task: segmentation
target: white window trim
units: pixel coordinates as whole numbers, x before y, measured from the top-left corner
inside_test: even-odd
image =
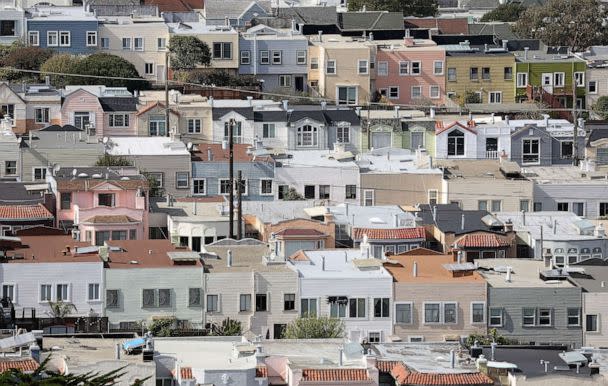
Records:
[[[554,327],[554,317],[553,319],[554,309],[552,308],[542,307],[538,307],[536,310],[536,318],[537,318],[536,322],[536,326],[539,327]],[[549,320],[549,324],[541,324],[540,322],[541,314],[540,310],[549,310],[549,317],[548,315]]]
[[[388,88],[388,92],[387,95],[388,99],[399,99],[400,97],[400,87],[398,86],[391,86]],[[395,96],[391,96],[391,89],[396,89],[397,91],[397,95]]]
[[[59,32],[57,31],[47,31],[47,47],[58,47],[59,45]],[[54,34],[56,43],[52,44],[49,43],[51,34]]]
[[[430,205],[431,193],[434,192],[435,194],[435,195],[437,203],[439,203],[439,198],[438,189],[429,189],[427,192],[427,203],[429,203]]]
[[[552,73],[542,73],[541,76],[541,87],[548,87],[553,86],[554,80],[554,74]],[[544,82],[545,78],[547,78],[550,80],[549,84],[545,85]]]
[[[35,178],[36,170],[38,169],[43,170],[47,170],[47,168],[45,167],[32,167],[32,181],[36,181],[37,179]],[[45,179],[43,178],[44,179],[39,179],[41,180]],[[44,173],[46,173],[45,171]]]
[[[434,75],[443,75],[445,70],[444,69],[445,65],[443,61],[434,61],[433,64],[433,71]],[[436,65],[437,63],[441,63],[441,70],[443,70],[439,73],[436,72]]]
[[[250,293],[239,293],[237,299],[237,303],[236,308],[239,311],[236,311],[240,314],[249,313],[255,312],[254,307],[254,296]],[[249,300],[249,309],[247,310],[241,310],[241,296],[245,296],[243,295],[248,295],[250,296]]]
[[[424,336],[420,335],[408,335],[407,340],[408,338],[408,342],[413,343],[417,342],[418,338],[420,341],[420,342],[424,342],[425,341]]]
[[[598,81],[596,80],[589,80],[587,90],[588,94],[590,94],[594,95],[598,93]],[[592,83],[596,84],[595,85],[595,91],[590,91],[589,85]]]
[[[399,66],[398,68],[399,76],[409,76],[411,73],[411,65],[410,61],[399,61],[398,66]],[[402,64],[407,64],[407,70],[406,72],[402,72]]]
[[[196,117],[187,117],[186,120],[186,129],[189,134],[198,134],[202,132],[202,118]],[[198,121],[199,123],[199,131],[195,131],[196,126],[194,123],[193,127],[193,131],[190,131],[190,124],[189,126],[190,121],[194,121],[194,122]]]
[[[261,178],[260,181],[259,191],[261,196],[273,196],[274,194],[274,184],[272,179],[268,178]],[[263,181],[271,181],[271,188],[272,188],[270,193],[263,193],[262,189],[263,183]]]
[[[360,75],[365,75],[369,74],[369,60],[365,59],[358,59],[357,64],[357,74]],[[365,62],[365,68],[364,72],[361,72],[361,66],[362,62]]]
[[[287,75],[283,74],[284,75],[279,75],[279,87],[286,88],[291,88],[292,86],[292,79],[291,75]]]
[[[156,71],[155,67],[156,69],[155,63],[151,62],[145,62],[144,65],[144,75],[155,75]],[[151,65],[152,71],[153,72],[146,72],[146,66],[150,64]]]
[[[469,314],[470,320],[470,324],[472,325],[481,324],[485,325],[488,318],[487,315],[486,301],[472,301],[470,304],[470,316]],[[484,308],[483,317],[483,321],[481,322],[474,322],[473,317],[473,306],[476,305],[480,305],[478,304],[482,304]]]
[[[414,310],[413,306],[413,302],[396,301],[392,304],[394,304],[394,312],[393,323],[397,325],[411,325],[413,324]],[[402,322],[397,322],[397,305],[404,305],[402,304],[409,305],[410,305],[410,321],[406,323]]]
[[[493,104],[502,104],[503,98],[503,92],[501,91],[490,91],[488,94],[488,103]],[[496,102],[496,97],[494,97],[494,102],[491,101],[491,97],[493,93],[495,95],[493,96],[500,95],[500,102]]]
[[[28,34],[28,44],[31,46],[36,46],[36,47],[40,45],[40,36],[39,31],[29,31]],[[33,36],[37,37],[36,38],[36,44],[31,44],[31,41]],[[47,42],[48,44],[48,39]]]
[[[429,97],[432,99],[440,99],[441,97],[441,87],[438,85],[430,85],[429,88]],[[438,91],[437,96],[433,96],[433,92],[432,91],[434,87],[436,87]]]
[[[427,302],[423,302],[421,323],[424,325],[438,325],[443,324],[443,306],[441,301],[431,301]],[[437,322],[427,322],[426,319],[426,305],[432,305],[430,304],[435,304],[439,305],[439,321]]]
[[[328,59],[326,63],[326,67],[325,71],[326,75],[336,75],[337,73],[336,60],[334,59]],[[332,69],[333,67],[333,72],[329,72],[328,69],[330,68],[329,64],[331,63],[333,64]]]
[[[521,316],[522,314],[521,321],[521,326],[525,328],[528,327],[537,327],[538,325],[538,308],[534,307],[522,307],[522,311]],[[525,320],[526,316],[525,317],[524,310],[526,308],[535,310],[534,311],[534,317],[533,324],[525,324]]]
[[[422,62],[420,61],[411,61],[410,64],[409,72],[411,76],[421,76],[422,74]],[[418,73],[413,73],[414,63],[418,63],[418,67],[419,71]]]
[[[528,83],[528,73],[526,72],[519,72],[517,73],[516,74],[516,88],[526,88]],[[524,84],[521,84],[519,81],[520,75],[523,75],[525,80]]]
[[[422,86],[411,86],[411,98],[421,98],[423,97]],[[414,96],[414,89],[418,89],[420,90],[419,94],[421,95],[417,96]]]
[[[86,46],[89,47],[97,47],[98,38],[97,31],[87,31],[86,34]],[[89,36],[94,36],[95,44],[90,44],[89,41]]]
[[[367,206],[365,205],[366,201],[366,195],[367,193],[371,193],[371,198],[372,202],[370,206],[374,206],[375,204],[375,190],[371,189],[364,189],[363,192],[362,196],[363,206]]]
[[[336,105],[340,104],[339,101],[339,89],[342,87],[351,88],[349,87],[354,87],[355,89],[355,99],[353,103],[349,103],[348,99],[347,101],[346,99],[346,103],[340,105],[348,106],[348,105],[352,106],[357,104],[359,95],[358,91],[359,89],[358,85],[337,85],[335,90],[336,100]],[[348,91],[347,93],[347,99],[348,97]]]
[[[50,121],[50,107],[37,107],[34,109],[34,113],[35,123],[38,124],[48,124]],[[37,110],[46,110],[48,111],[48,115],[46,120],[43,119],[45,118],[44,115],[46,114],[42,114],[42,116],[43,120],[39,121],[37,119],[37,113],[36,115]]]
[[[368,343],[370,340],[370,334],[378,334],[379,338],[379,342],[377,343],[382,343],[383,341],[383,335],[382,330],[368,330],[367,333],[367,337]]]
[[[386,61],[379,61],[377,64],[377,76],[388,76],[389,70],[388,62]],[[381,71],[379,70],[383,67],[381,66],[385,66],[385,70],[387,71]]]
[[[192,187],[193,195],[198,196],[203,196],[207,194],[207,179],[205,178],[192,178]],[[204,181],[204,186],[203,193],[194,193],[194,182],[196,181],[200,181],[200,180]]]
[[[228,193],[221,193],[221,182],[223,181],[227,181],[230,179],[228,178],[218,178],[218,194],[227,196],[230,194]],[[242,196],[247,196],[248,194],[248,190],[249,184],[247,178],[243,178],[243,179],[245,186],[245,190],[243,194],[242,192]],[[237,178],[235,178],[233,183],[233,187],[235,198],[238,192],[237,187]]]
[[[101,302],[101,297],[102,287],[100,283],[96,282],[89,282],[91,283],[87,283],[87,302],[90,303],[94,303]],[[98,285],[98,295],[97,299],[90,299],[89,296],[89,289],[90,285]]]
[[[71,32],[69,31],[59,31],[59,40],[58,42],[59,46],[64,47],[70,47],[71,45]],[[68,44],[62,44],[61,42],[61,38],[62,34],[66,34],[67,32],[68,40]]]
[[[521,154],[522,160],[521,158],[522,165],[539,165],[541,160],[541,142],[540,138],[536,137],[524,137],[526,138],[522,138],[521,145]],[[524,141],[526,141],[527,140],[537,140],[538,142],[538,161],[534,162],[524,162]],[[534,154],[532,153],[526,153],[529,154]]]
[[[585,334],[598,335],[602,334],[602,321],[601,323],[602,316],[600,312],[595,312],[597,313],[587,313],[583,314],[584,320],[585,321],[581,320],[582,326],[583,329]],[[591,331],[587,330],[587,325],[586,321],[588,315],[595,315],[596,317],[596,322],[597,330],[593,331]]]
[[[280,50],[272,50],[271,53],[271,64],[274,65],[281,65],[282,63],[282,51]],[[279,55],[278,57],[279,61],[277,62],[275,62],[275,53],[278,53]]]
[[[53,291],[54,293],[53,284],[51,283],[39,283],[38,286],[38,303],[41,304],[47,304],[52,301],[53,301],[54,296]],[[50,286],[50,299],[48,300],[42,300],[41,297],[42,293],[41,288],[43,285],[48,286]]]
[[[121,49],[124,50],[132,50],[133,46],[133,39],[129,37],[125,37],[121,38]],[[124,42],[125,39],[128,39],[129,43],[128,47],[125,47]]]
[[[249,50],[241,50],[240,53],[240,64],[243,65],[250,65],[251,63],[251,51]],[[243,55],[246,53],[248,55]]]
[[[261,50],[259,51],[260,57],[260,65],[270,65],[271,63],[271,55],[269,50]],[[265,59],[267,61],[262,61]]]
[[[188,171],[176,171],[175,174],[175,188],[178,189],[189,189],[190,187],[190,172]],[[183,174],[184,172],[187,176],[186,182],[186,186],[179,186],[179,182],[180,180],[178,177],[179,174]]]
[[[63,282],[56,282],[58,283],[54,283],[52,288],[53,292],[53,297],[55,301],[59,301],[58,299],[57,286],[60,285],[67,285],[67,299],[63,299],[62,301],[65,302],[70,302],[72,301],[71,288],[71,284]],[[88,288],[87,286],[87,290],[88,292]]]
[[[145,39],[142,37],[135,37],[132,39],[133,49],[135,51],[141,52],[145,50]],[[137,47],[135,42],[136,42],[137,39],[141,39],[141,47]]]
[[[205,303],[204,307],[205,313],[210,314],[217,314],[221,313],[222,308],[221,305],[221,294],[209,293],[208,292],[205,296]],[[208,306],[208,296],[217,296],[217,309],[213,311],[209,311]],[[239,298],[240,300],[240,295]]]
[[[584,72],[576,71],[578,72],[574,72],[574,79],[576,83],[576,87],[578,88],[582,88],[585,87],[586,82],[585,81],[585,72]],[[580,82],[578,81],[577,80],[577,74],[580,74]]]
[[[13,287],[13,299],[11,299],[12,303],[15,304],[19,304],[18,299],[18,286],[16,282],[4,282],[0,284],[0,291],[4,285],[11,286]],[[0,293],[0,297],[4,294]]]
[[[501,307],[489,307],[487,310],[487,314],[488,326],[491,327],[503,327],[504,325],[504,309]],[[492,317],[491,316],[491,309],[499,309],[500,311],[500,324],[492,324],[491,321]]]
[[[442,316],[442,322],[443,324],[456,325],[458,324],[459,315],[459,311],[458,302],[454,301],[443,301],[441,310]],[[455,321],[453,322],[449,322],[449,323],[445,321],[445,305],[449,305],[447,304],[453,304],[455,307]]]
[[[566,83],[566,81],[565,72],[557,72],[553,73],[553,83],[554,87],[565,87]],[[558,85],[556,81],[556,79],[558,75],[560,75],[562,79],[563,83]]]
[[[307,65],[307,51],[305,50],[297,50],[296,53],[296,64],[299,65]]]

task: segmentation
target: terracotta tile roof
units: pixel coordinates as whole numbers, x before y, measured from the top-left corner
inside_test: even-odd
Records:
[[[455,126],[457,126],[470,132],[476,135],[477,135],[477,133],[473,128],[476,126],[475,121],[471,121],[473,120],[467,122],[467,126],[466,126],[461,123],[457,121],[455,121],[447,125],[446,125],[441,121],[437,121],[436,124],[436,135],[437,135],[445,131],[450,129]]]
[[[391,373],[394,367],[401,363],[401,362],[397,361],[383,360],[377,360],[376,365],[377,369],[381,372],[387,373]]]
[[[327,235],[315,229],[293,228],[286,228],[276,233],[277,236],[310,236],[323,237],[327,237]]]
[[[367,228],[353,228],[353,240],[361,240],[365,234],[369,238],[367,239],[374,240],[403,239],[425,239],[425,231],[424,227],[417,227],[413,228],[393,228],[389,229]]]
[[[37,362],[30,358],[25,359],[9,360],[0,360],[0,373],[7,371],[11,369],[15,369],[20,370],[24,372],[32,372],[36,370],[39,366]]]
[[[494,381],[486,375],[481,373],[452,373],[448,374],[442,373],[422,373],[410,371],[406,366],[400,363],[392,369],[391,374],[400,385],[415,385],[419,386],[434,385],[442,386],[469,385],[493,385]]]
[[[257,366],[256,369],[256,378],[267,378],[268,376],[268,370],[266,366]]]
[[[495,234],[466,234],[458,239],[455,243],[457,247],[462,248],[477,248],[484,247],[495,248],[506,247],[510,245],[507,241]]]
[[[181,367],[180,370],[180,376],[182,380],[189,380],[194,379],[191,367]]]
[[[97,215],[99,216],[94,216],[82,222],[85,223],[102,224],[119,224],[138,223],[139,221],[128,216],[124,215]]]
[[[48,219],[52,219],[54,218],[48,209],[41,204],[35,205],[4,205],[0,206],[0,220],[25,220]]]
[[[348,368],[336,368],[332,369],[302,369],[302,382],[332,382],[365,381],[371,380],[366,369]]]
[[[139,116],[157,107],[164,110],[165,108],[165,104],[160,102],[156,101],[158,102],[152,102],[137,111],[136,116]],[[170,109],[170,112],[177,116],[181,115],[176,111],[174,109]]]

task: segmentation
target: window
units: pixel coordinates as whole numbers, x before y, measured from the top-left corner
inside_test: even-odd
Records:
[[[447,79],[449,81],[456,81],[457,79],[457,72],[456,68],[448,68]]]
[[[239,300],[239,312],[247,312],[251,311],[251,294],[241,294]]]
[[[251,54],[249,50],[242,50],[240,53],[240,64],[245,65],[249,65],[251,61]]]
[[[71,200],[72,196],[71,192],[61,192],[60,197],[60,208],[64,210],[68,210],[71,209]]]
[[[57,284],[56,287],[56,301],[69,301],[69,285],[67,284]]]
[[[564,87],[565,83],[565,73],[561,72],[557,72],[559,73],[554,73],[553,76],[554,81],[553,84],[556,87]]]
[[[522,313],[522,322],[523,326],[534,326],[536,323],[536,309],[534,308],[523,308]]]
[[[110,41],[109,38],[105,37],[101,37],[103,38],[100,38],[100,48],[103,49],[109,49],[110,43],[109,45]]]
[[[411,74],[414,75],[420,75],[421,73],[421,62],[417,61],[412,61],[411,64]]]
[[[588,83],[588,93],[591,94],[597,94],[598,90],[597,83],[597,81],[593,80],[592,82],[591,79]]]
[[[130,230],[129,231],[129,240],[136,240],[137,238],[137,231],[136,229],[132,229]]]
[[[561,141],[560,144],[560,158],[563,159],[572,159],[573,157],[574,148],[573,141]]]
[[[520,200],[519,209],[521,211],[528,212],[529,210],[529,200]]]
[[[489,103],[494,104],[498,104],[502,103],[502,92],[498,91],[491,91],[493,92],[489,92]]]
[[[553,84],[553,74],[549,73],[543,73],[541,76],[541,85],[544,86],[552,86]]]
[[[412,303],[401,303],[395,305],[395,322],[398,324],[412,324]]]
[[[423,97],[422,96],[422,87],[420,86],[412,86],[411,91],[411,98],[415,99]]]
[[[167,45],[166,42],[166,38],[157,38],[157,50],[162,51],[166,50]]]
[[[230,180],[228,179],[220,179],[219,182],[219,188],[220,194],[225,195],[231,194],[230,193]]]
[[[310,63],[310,68],[315,70],[319,68],[319,64],[318,59],[317,57],[312,57]]]
[[[158,306],[159,308],[163,308],[170,307],[171,305],[171,290],[169,289],[158,289]]]
[[[438,202],[438,191],[435,189],[429,189],[427,194],[428,198],[428,204],[431,205],[436,205]]]
[[[35,123],[40,124],[45,124],[49,123],[50,119],[49,120],[50,110],[49,108],[36,108],[35,111]]]
[[[457,323],[457,304],[455,303],[444,303],[443,306],[443,322],[447,324],[453,324]]]
[[[363,193],[363,205],[366,206],[373,206],[374,204],[374,190],[364,190]]]
[[[336,74],[336,61],[334,60],[327,60],[326,67],[326,73],[329,74]]]
[[[443,61],[434,61],[434,75],[443,75],[444,69],[443,71],[444,65]]]
[[[275,65],[280,65],[282,62],[282,51],[280,50],[273,50],[272,53],[272,64]]]
[[[5,161],[4,174],[7,175],[16,175],[17,173],[17,161]]]
[[[319,199],[329,199],[330,197],[330,185],[319,185]]]
[[[503,79],[506,80],[512,80],[513,74],[513,68],[511,67],[504,67],[503,75]]]
[[[202,289],[200,288],[189,288],[188,305],[190,307],[200,307],[202,304]]]
[[[122,49],[125,50],[131,50],[131,38],[122,38]]]
[[[349,318],[366,318],[366,298],[349,298]]]
[[[373,299],[374,309],[374,317],[379,318],[379,317],[384,318],[389,317],[390,298],[375,298]]]
[[[110,114],[109,117],[109,126],[112,127],[128,127],[129,125],[129,115],[127,114]]]
[[[207,295],[206,298],[206,311],[211,313],[220,311],[219,310],[219,295]]]
[[[425,303],[424,306],[424,322],[427,323],[440,323],[440,303]]]
[[[377,74],[379,76],[388,76],[388,62],[384,61],[380,61],[379,63],[378,61]]]
[[[40,302],[47,302],[52,301],[52,288],[51,284],[41,284],[40,287]]]
[[[74,126],[75,126],[83,130],[85,130],[90,123],[90,113],[85,111],[86,112],[74,112],[73,114],[74,118]]]
[[[150,136],[166,136],[166,123],[164,115],[153,115],[149,117],[148,127]]]
[[[58,32],[56,31],[47,31],[47,46],[49,47],[58,46]]]
[[[599,322],[598,324],[599,315],[595,314],[587,314],[585,318],[585,328],[586,332],[598,332],[599,330]]]
[[[111,231],[111,239],[114,240],[126,240],[127,238],[127,231],[125,230],[115,230]]]
[[[336,300],[329,303],[330,307],[330,317],[333,318],[342,318],[346,317],[347,302],[345,301]]]
[[[568,308],[567,311],[567,325],[570,326],[580,326],[581,318],[581,309],[579,308]]]
[[[500,212],[502,209],[502,200],[492,200],[491,202],[491,206],[492,212]]]
[[[265,50],[261,50],[260,53],[260,64],[265,65],[271,64],[270,63],[270,55],[269,51]]]
[[[485,303],[481,302],[472,302],[471,305],[471,323],[485,323]]]
[[[551,326],[552,324],[552,309],[551,309],[542,308],[538,310],[538,322],[539,326]]]
[[[569,203],[567,202],[558,202],[557,205],[557,211],[561,211],[568,212],[569,210]]]
[[[154,63],[146,62],[144,65],[144,74],[147,75],[154,75],[154,67],[155,67]]]
[[[234,143],[242,143],[242,122],[240,121],[236,121],[234,122],[233,131],[233,137]],[[229,122],[225,122],[224,127],[224,140],[229,140],[230,124]]]
[[[608,202],[600,202],[599,205],[599,216],[604,217],[608,216]]]
[[[368,335],[368,342],[371,343],[380,343],[381,341],[381,332],[369,332]]]
[[[448,134],[448,156],[464,156],[465,152],[465,146],[464,139],[465,141],[465,136],[463,132],[459,130],[454,130]]]
[[[291,87],[292,79],[291,75],[279,75],[279,86],[285,88],[289,88]]]
[[[263,130],[262,137],[265,138],[275,138],[276,134],[275,129],[275,124],[273,123],[264,123],[263,126]]]
[[[399,64],[399,73],[401,76],[408,75],[409,75],[410,71],[410,63],[407,61],[400,61]]]
[[[272,182],[274,182],[270,179],[263,179],[261,180],[260,181],[260,194],[263,195],[273,195],[273,187]]]
[[[470,80],[472,80],[477,81],[479,78],[479,69],[476,67],[471,67],[470,70]]]
[[[88,286],[88,300],[91,301],[96,301],[100,300],[100,284],[96,283],[90,283]]]
[[[118,308],[119,304],[119,291],[117,290],[106,290],[106,308],[110,308],[113,309]]]
[[[346,185],[345,188],[345,198],[348,199],[356,199],[357,197],[357,193],[356,195],[357,190],[356,185]]]
[[[485,80],[490,80],[491,78],[491,71],[489,67],[482,67],[482,79]]]
[[[315,197],[315,185],[305,185],[304,188],[304,197],[307,199],[314,199]]]
[[[489,326],[500,327],[504,326],[503,325],[503,309],[501,308],[492,307],[490,308],[489,309]]]
[[[522,88],[527,87],[528,83],[528,73],[517,73],[516,76],[516,85],[518,88]]]
[[[440,98],[440,87],[436,85],[431,85],[429,88],[429,94],[431,99],[436,99]]]
[[[230,42],[217,42],[213,43],[213,59],[218,59],[227,60],[232,59],[232,43]]]
[[[478,210],[487,211],[488,207],[488,201],[486,200],[478,200]]]
[[[4,284],[2,287],[2,298],[5,299],[15,302],[15,286],[12,284]]]
[[[185,189],[189,188],[189,172],[176,172],[176,188],[179,189]]]
[[[397,86],[390,86],[389,89],[388,97],[391,99],[398,99],[399,97],[399,87]]]
[[[539,147],[539,139],[524,139],[522,145],[523,143],[522,159],[522,163],[526,164],[527,163],[539,163],[540,158]]]
[[[344,104],[351,105],[357,103],[357,86],[342,86],[337,88],[338,104]]]
[[[318,146],[318,132],[317,128],[310,125],[305,125],[297,128],[297,146],[307,147]]]
[[[87,31],[86,34],[86,45],[89,46],[93,46],[93,47],[97,46],[97,32],[95,31]]]
[[[194,134],[195,133],[201,133],[202,127],[202,122],[200,118],[188,118],[187,121],[188,133]]]
[[[63,47],[69,47],[71,44],[71,33],[68,31],[60,31],[59,34],[59,45]]]
[[[102,206],[113,207],[115,206],[115,195],[110,193],[99,193],[98,196],[98,206]]]
[[[15,20],[1,20],[0,23],[0,36],[16,36],[15,25],[16,24]]]
[[[585,85],[585,73],[583,72],[576,72],[575,71],[574,76],[576,87],[584,87]]]
[[[307,61],[307,52],[304,50],[297,50],[296,53],[296,63],[299,65],[306,65]]]
[[[196,195],[205,195],[206,193],[206,179],[202,178],[198,178],[194,179],[194,177],[192,181],[193,185],[193,194]]]
[[[533,205],[533,210],[534,212],[538,212],[543,211],[543,209],[542,202],[534,202]]]
[[[28,34],[28,42],[30,46],[39,46],[40,42],[39,41],[39,31],[29,31]]]
[[[295,294],[284,294],[284,311],[291,311],[295,310]]]
[[[301,307],[300,311],[301,313],[301,317],[317,317],[317,299],[313,298],[304,298],[302,299],[301,300]]]
[[[359,59],[358,62],[358,74],[368,74],[368,61],[363,59]]]

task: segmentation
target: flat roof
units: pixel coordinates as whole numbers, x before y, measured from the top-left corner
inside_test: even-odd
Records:
[[[480,269],[479,271],[490,286],[497,288],[525,288],[529,287],[558,288],[574,288],[575,286],[567,280],[551,280],[545,281],[540,278],[540,272],[549,269],[545,266],[543,261],[518,258],[512,259],[478,259],[474,261],[481,268],[497,268],[502,272],[497,272],[493,270],[488,270]],[[511,280],[506,281],[506,267],[512,267]]]
[[[435,254],[428,253],[423,249],[418,249],[402,254],[389,256],[384,266],[391,274],[396,282],[401,283],[471,283],[475,282],[480,283],[486,282],[477,272],[467,275],[458,275],[455,277],[444,265],[455,263],[453,255]],[[415,262],[417,275],[413,276],[413,268]]]
[[[56,352],[44,350],[42,354],[43,358],[49,357],[61,356],[66,360],[69,367],[77,367],[90,365],[100,361],[115,359],[116,345],[120,344],[129,339],[103,338],[83,338],[79,339],[69,338],[61,338],[49,336],[44,336],[44,345],[46,348],[55,347],[61,348]],[[142,364],[141,355],[127,355],[122,353],[120,361],[125,364],[132,363]]]
[[[299,272],[300,277],[307,278],[326,278],[324,279],[337,278],[370,279],[392,278],[387,270],[382,267],[359,267],[354,261],[362,259],[361,250],[357,249],[318,250],[312,251],[300,251],[302,257],[308,260],[297,259],[299,260],[290,262],[289,267]],[[323,270],[323,257],[325,261]]]
[[[360,154],[357,163],[362,170],[362,173],[385,173],[389,174],[400,173],[423,174],[444,174],[439,168],[419,168],[416,164],[417,157],[408,150],[395,148],[382,148],[372,150],[366,153]]]
[[[527,178],[533,180],[539,185],[548,184],[575,184],[608,185],[608,172],[602,169],[595,171],[587,171],[583,170],[579,167],[570,165],[563,166],[555,165],[550,166],[539,166],[523,167],[522,171]]]
[[[493,180],[499,179],[502,180],[512,180],[520,174],[517,174],[512,177],[505,176],[505,175],[501,169],[501,160],[466,160],[444,159],[439,159],[434,162],[437,167],[442,167],[447,169],[444,176],[451,180],[466,179],[480,179],[487,180],[489,184]],[[520,177],[521,181],[526,178]]]
[[[264,264],[264,257],[269,256],[270,250],[267,244],[259,245],[206,245],[204,248],[207,252],[216,254],[220,259],[208,258],[204,258],[205,270],[211,273],[248,272],[252,271],[261,272],[282,272],[289,273],[293,272],[288,268],[286,264]],[[231,267],[227,267],[227,257],[229,249],[232,253],[232,263]],[[277,258],[277,262],[281,261]]]
[[[393,360],[402,362],[409,368],[418,372],[425,373],[443,373],[445,374],[477,372],[474,360],[456,360],[455,368],[451,368],[450,353],[452,350],[456,353],[461,352],[461,347],[459,343],[383,343],[379,344],[374,344],[372,350],[383,360]],[[467,353],[464,357],[468,357]]]
[[[335,206],[310,208],[305,211],[314,215],[319,215],[312,211],[317,208],[322,208],[324,214],[326,207],[334,216],[334,222],[342,224],[349,224],[353,227],[382,228],[394,228],[407,226],[414,227],[414,215],[405,211],[397,205],[364,206],[350,203],[343,203]]]
[[[282,167],[290,168],[305,167],[328,167],[350,169],[358,171],[358,166],[354,161],[355,156],[351,154],[352,158],[342,161],[335,159],[344,156],[348,157],[348,154],[338,153],[332,150],[298,150],[298,151],[289,151],[289,157],[285,158],[278,158],[277,161],[282,163]]]
[[[498,212],[493,215],[503,223],[511,221],[514,231],[519,232],[528,232],[533,239],[540,239],[541,235],[541,225],[543,228],[543,236],[544,240],[585,240],[598,239],[592,234],[595,227],[593,223],[571,212],[553,211],[544,211],[540,212],[526,212],[525,215],[520,212]]]
[[[343,367],[350,368],[367,368],[364,364],[364,358],[361,346],[355,343],[348,343],[341,339],[325,339],[321,340],[307,339],[290,340],[290,339],[280,340],[267,340],[261,343],[265,354],[271,357],[287,357],[292,368],[337,368],[339,365],[339,349],[344,347],[345,357],[342,363]]]
[[[177,23],[166,23],[169,28],[169,30],[172,34],[183,35],[211,34],[237,35],[237,31],[230,27],[226,27],[223,25],[213,26],[215,25],[208,25],[203,22],[181,22]]]
[[[177,247],[168,240],[112,240],[107,243],[112,247],[118,247],[122,249],[122,252],[113,252],[110,248],[108,267],[112,269],[156,268],[201,268],[203,264],[199,261],[190,261],[186,263],[175,262],[170,258],[169,253],[177,253],[182,252],[191,253],[190,249]]]
[[[161,213],[165,213],[175,221],[198,222],[204,223],[207,222],[217,222],[228,221],[228,214],[222,215],[219,208],[227,206],[223,196],[213,196],[209,197],[194,197],[190,199],[184,198],[177,198],[170,206],[164,199],[154,200],[150,200],[150,206],[153,212]]]
[[[175,357],[182,366],[192,367],[193,370],[202,369],[207,371],[218,370],[239,370],[256,368],[256,357],[252,355],[239,358],[233,353],[237,346],[242,345],[246,345],[251,346],[254,351],[254,346],[242,342],[242,337],[186,337],[184,338],[154,338],[154,345],[155,351],[162,355],[169,355]]]
[[[169,137],[109,137],[109,145],[108,154],[119,156],[140,155],[154,155],[163,156],[172,155],[191,156],[185,145],[182,141],[175,141]]]
[[[86,11],[83,6],[43,6],[37,5],[36,7],[27,9],[28,15],[28,19],[36,21],[72,21],[76,20],[83,21],[93,21],[97,22],[97,19],[94,13]]]
[[[312,207],[314,204],[314,200],[302,200],[286,201],[281,200],[277,201],[242,201],[244,214],[256,216],[259,220],[265,223],[275,224],[281,221],[290,220],[298,218],[310,218],[304,211],[304,209]]]

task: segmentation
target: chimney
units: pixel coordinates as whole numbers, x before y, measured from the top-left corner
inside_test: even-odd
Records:
[[[452,350],[450,350],[450,365],[453,370],[455,367],[455,360],[456,362],[455,356],[455,352],[452,348]]]
[[[291,22],[291,31],[297,31],[297,27],[295,19],[292,19]]]
[[[545,128],[548,128],[549,126],[549,120],[550,116],[548,114],[544,114],[543,116],[544,120],[544,124]]]
[[[193,215],[195,215],[196,217],[197,213],[197,202],[195,199],[193,202]]]
[[[117,343],[115,346],[115,358],[116,360],[120,360],[121,351],[121,347],[120,343]]]
[[[395,116],[397,118],[399,118],[399,112],[400,106],[394,106]]]
[[[338,351],[339,351],[338,353],[339,355],[338,364],[341,368],[343,365],[343,349],[341,346]]]
[[[367,234],[364,234],[363,237],[360,247],[361,258],[363,259],[367,259],[371,258],[371,256],[370,251],[371,247],[368,241],[368,237]]]
[[[289,100],[285,99],[286,100],[282,100],[282,105],[284,110],[287,111],[289,107]]]
[[[248,96],[246,97],[248,102],[249,106],[252,106],[253,104],[252,102],[253,98],[252,96]]]
[[[228,250],[227,253],[227,267],[232,267],[233,259],[232,251],[230,250]]]
[[[527,62],[528,58],[529,47],[524,47],[524,60],[526,60]]]
[[[398,214],[394,214],[393,216],[394,220],[394,226],[395,228],[399,227],[399,218]]]
[[[429,117],[432,119],[435,119],[435,109],[434,107],[430,107]]]
[[[208,99],[209,103],[212,108],[214,107],[214,99],[211,95]]]
[[[369,35],[369,41],[374,41],[374,37],[373,32],[370,32]]]
[[[320,30],[318,32],[318,41],[321,42],[322,42],[322,36],[323,32],[324,31]]]
[[[493,125],[495,122],[495,113],[491,113],[491,121]]]
[[[213,153],[211,148],[209,147],[208,146],[207,153],[208,161],[213,161]]]
[[[457,259],[457,263],[460,264],[462,263],[463,251],[459,250],[456,255]]]
[[[321,267],[322,271],[325,271],[325,256],[322,256],[321,259]]]
[[[326,207],[325,212],[323,216],[323,220],[325,224],[333,223],[334,221],[334,217],[332,213],[331,212],[329,207]]]
[[[522,210],[522,225],[524,225],[525,227],[526,223],[526,215],[524,210]]]
[[[461,216],[461,230],[463,230],[464,232],[465,226],[465,215],[464,212]]]
[[[345,216],[347,216],[348,218],[349,212],[349,205],[348,203],[344,203],[345,211]]]
[[[507,282],[511,282],[511,278],[512,272],[511,273],[512,267],[509,266],[505,269],[507,269],[505,280]]]
[[[418,269],[417,264],[418,263],[414,261],[413,263],[412,274],[413,277],[417,277]]]
[[[484,45],[484,52],[488,52],[489,48],[487,43],[485,44]]]
[[[510,122],[510,118],[508,114],[507,113],[504,117],[505,124],[508,125],[509,125]]]
[[[51,76],[47,75],[45,77],[45,85],[50,86],[50,77]]]
[[[494,361],[495,359],[495,354],[496,348],[498,344],[496,342],[492,342],[491,345],[491,360]]]
[[[225,19],[225,24],[226,26],[230,26],[230,22],[228,16],[226,16]]]

